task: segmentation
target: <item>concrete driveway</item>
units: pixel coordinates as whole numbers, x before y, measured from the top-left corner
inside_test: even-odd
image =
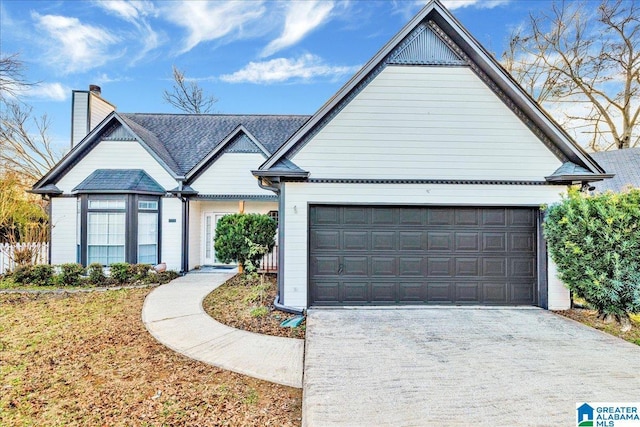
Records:
[[[442,308],[398,309],[313,309],[308,311],[304,371],[303,426],[425,426],[429,425],[554,426],[576,425],[576,402],[640,402],[640,347],[540,309]]]

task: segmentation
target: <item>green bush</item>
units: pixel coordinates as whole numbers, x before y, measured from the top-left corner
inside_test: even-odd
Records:
[[[32,279],[32,272],[33,266],[29,265],[20,265],[22,266],[17,266],[14,270],[6,275],[11,278],[14,283],[21,284],[25,285],[30,283]]]
[[[582,298],[604,315],[614,315],[625,319],[629,313],[640,313],[640,190],[634,190],[620,194],[608,193],[596,195],[587,195],[572,189],[562,201],[547,208],[544,224],[544,232],[551,257],[557,266],[560,278],[575,295]]]
[[[249,263],[257,269],[263,254],[269,252],[275,244],[274,239],[277,226],[275,221],[267,215],[259,214],[231,214],[223,217],[217,222],[215,244],[216,257],[224,263],[235,262],[244,265]],[[256,246],[261,247],[261,250],[256,250]]]
[[[110,265],[110,277],[115,280],[119,284],[123,284],[128,282],[132,279],[133,275],[132,271],[130,267],[130,264],[126,263],[114,263]]]
[[[98,286],[103,286],[106,282],[106,277],[104,273],[103,265],[100,263],[92,263],[87,267],[88,273],[88,280],[91,285]]]
[[[75,263],[69,263],[60,265],[61,272],[57,277],[57,281],[59,285],[64,286],[81,286],[83,283],[83,279],[82,277],[85,273],[85,268],[81,264]]]
[[[148,264],[131,264],[130,267],[131,279],[134,281],[145,281],[151,270],[152,266]]]
[[[35,286],[48,286],[53,284],[54,271],[53,266],[46,264],[40,264],[32,267],[31,272],[31,283]]]

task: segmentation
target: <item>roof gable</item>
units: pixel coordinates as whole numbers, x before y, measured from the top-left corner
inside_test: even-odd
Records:
[[[75,194],[108,193],[127,193],[146,194],[161,195],[165,194],[165,189],[142,169],[97,169],[71,191]]]
[[[439,0],[432,0],[397,34],[302,127],[256,171],[256,176],[264,175],[283,159],[290,158],[316,134],[389,64],[432,65],[468,65],[552,152],[562,162],[570,161],[586,169],[592,174],[599,175],[604,172],[595,161],[564,132],[524,91],[499,64],[462,26],[442,5]]]

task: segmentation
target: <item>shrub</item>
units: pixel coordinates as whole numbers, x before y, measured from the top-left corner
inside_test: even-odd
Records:
[[[132,280],[137,281],[145,281],[151,270],[152,266],[148,264],[134,264],[130,266],[130,272]]]
[[[586,195],[576,190],[572,190],[561,202],[548,207],[544,224],[544,234],[547,240],[551,257],[558,267],[559,277],[575,295],[584,299],[603,315],[614,315],[621,319],[627,319],[629,313],[636,313],[640,311],[640,190],[634,190],[620,194],[607,193],[596,195]]]
[[[78,286],[82,285],[83,281],[82,276],[85,272],[85,268],[81,264],[75,263],[68,263],[60,265],[61,271],[57,278],[58,285],[67,286]]]
[[[54,270],[52,265],[47,264],[39,264],[31,267],[31,283],[35,286],[47,286],[53,283]]]
[[[13,280],[14,283],[19,284],[29,284],[32,279],[32,274],[33,266],[27,265],[20,265],[15,268],[12,272],[7,275],[9,277]]]
[[[277,226],[275,221],[267,215],[259,214],[232,214],[222,217],[218,222],[216,228],[215,246],[216,256],[221,262],[228,263],[233,261],[243,265],[248,262],[257,269],[263,254],[270,251],[275,244],[274,239]],[[263,250],[256,250],[256,246],[265,248]]]
[[[102,264],[98,263],[93,263],[88,266],[88,280],[91,285],[98,286],[104,285],[106,282],[106,278]]]
[[[117,283],[122,284],[127,283],[133,276],[132,272],[128,263],[114,263],[110,265],[110,277],[116,281]]]

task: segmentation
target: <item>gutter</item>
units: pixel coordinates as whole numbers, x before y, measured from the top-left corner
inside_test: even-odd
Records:
[[[275,308],[281,311],[293,314],[300,315],[304,315],[304,310],[297,309],[292,307],[286,306],[279,303],[280,298],[280,294],[278,293],[275,298],[273,304]]]

